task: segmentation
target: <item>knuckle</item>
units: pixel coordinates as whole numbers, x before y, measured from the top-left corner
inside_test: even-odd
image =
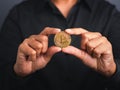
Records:
[[[25,46],[24,43],[21,43],[18,48],[19,51],[24,51],[25,50]]]
[[[109,47],[113,47],[112,46],[111,44],[105,36],[102,37],[104,43],[106,43]]]
[[[42,44],[37,44],[36,47],[37,49],[41,49],[42,48]]]
[[[34,51],[31,51],[30,55],[32,56],[36,55],[36,51],[32,50]]]
[[[80,35],[84,38],[87,38],[88,36],[88,34],[86,33],[84,33]]]
[[[28,38],[33,38],[37,35],[32,35]]]
[[[18,48],[22,48],[24,46],[23,43],[21,43]]]
[[[87,46],[92,48],[93,46],[94,45],[90,42],[87,42]]]
[[[110,54],[112,53],[111,50],[106,50],[108,51],[105,53]]]
[[[109,41],[108,43],[110,49],[111,48],[112,50],[112,45]]]
[[[47,36],[42,36],[42,40],[45,41],[49,40],[48,39]]]
[[[100,50],[99,50],[95,48],[93,51],[96,55],[99,54],[100,54]]]
[[[108,42],[107,51],[109,53],[111,53],[112,49],[112,47],[111,43]]]
[[[48,39],[48,37],[44,35],[38,35],[39,39],[40,37],[41,43],[43,41],[47,41]]]
[[[104,43],[108,44],[107,45],[111,46],[111,44],[109,40],[104,36],[102,38]]]
[[[99,32],[95,32],[95,35],[97,36],[101,36],[103,35]]]
[[[27,43],[29,40],[27,37],[23,42],[23,43]]]
[[[102,38],[104,41],[108,41],[106,37],[104,36],[102,36]]]
[[[92,50],[95,48],[94,44],[92,42],[88,42],[87,45],[88,48]]]
[[[44,30],[46,30],[50,28],[51,27],[45,27]]]

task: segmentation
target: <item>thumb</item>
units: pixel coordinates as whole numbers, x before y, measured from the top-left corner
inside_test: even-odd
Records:
[[[62,52],[73,55],[74,56],[78,58],[86,65],[92,68],[95,68],[97,64],[96,63],[95,57],[94,59],[92,56],[91,56],[86,52],[77,48],[72,46],[68,46],[68,47],[62,49]]]
[[[61,51],[61,48],[60,47],[52,46],[49,48],[48,49],[48,50],[46,54],[45,55],[45,60],[49,61],[52,57],[53,55]]]

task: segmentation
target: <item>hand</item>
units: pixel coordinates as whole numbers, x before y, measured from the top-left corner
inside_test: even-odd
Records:
[[[115,73],[116,69],[116,65],[113,58],[112,47],[110,43],[107,39],[107,38],[101,35],[100,33],[96,32],[90,32],[84,29],[80,28],[74,28],[72,29],[67,29],[66,32],[72,35],[80,35],[82,37],[81,44],[81,48],[82,50],[76,48],[72,46],[68,46],[68,47],[62,49],[62,52],[67,53],[73,55],[77,57],[81,60],[82,60],[83,63],[96,71],[101,73],[105,75],[106,76],[110,77],[111,76]]]
[[[55,33],[60,32],[60,29],[52,28],[48,28],[48,27],[44,29],[41,33],[37,35],[33,35],[26,39],[22,42],[18,49],[17,59],[15,64],[14,67],[14,71],[15,71],[17,75],[22,76],[26,76],[36,71],[45,67],[50,60],[52,56],[56,53],[61,51],[61,48],[54,46],[52,46],[48,48],[48,35],[53,34],[57,34]]]

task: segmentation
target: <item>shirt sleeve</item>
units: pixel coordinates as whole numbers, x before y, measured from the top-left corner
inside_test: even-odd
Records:
[[[120,12],[115,9],[112,11],[112,14],[109,21],[108,28],[108,39],[109,39],[111,43],[113,48],[113,52],[114,58],[116,65],[116,72],[110,79],[109,77],[108,83],[107,83],[109,88],[111,89],[109,90],[120,90]]]
[[[0,38],[0,74],[1,72],[0,79],[0,83],[2,87],[2,90],[13,90],[13,89],[21,87],[21,85],[22,85],[26,82],[29,77],[23,78],[21,78],[16,75],[15,74],[13,70],[13,67],[16,60],[17,50],[19,45],[22,41],[22,32],[20,30],[19,20],[18,11],[16,7],[14,7],[10,12],[5,21],[2,28],[1,27]]]
[[[116,72],[108,81],[108,85],[109,83],[108,87],[113,90],[119,90],[120,88],[120,66],[118,62],[116,62],[117,67]],[[117,61],[117,60],[116,59],[116,61]]]

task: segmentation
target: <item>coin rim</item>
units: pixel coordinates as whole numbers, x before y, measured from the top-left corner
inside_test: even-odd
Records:
[[[59,31],[56,35],[55,33],[54,40],[54,44],[59,47],[64,48],[70,45],[71,43],[71,38],[70,34],[66,33],[68,32],[62,31],[60,32]],[[65,45],[62,46],[57,44],[56,42],[56,38],[59,33],[64,33],[68,36],[69,36],[69,43],[68,44],[64,46]]]

